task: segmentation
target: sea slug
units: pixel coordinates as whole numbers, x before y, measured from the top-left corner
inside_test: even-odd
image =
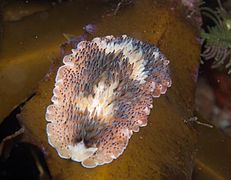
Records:
[[[171,86],[171,82],[169,66],[169,60],[162,54],[158,48],[153,45],[123,35],[119,37],[108,36],[99,38],[95,38],[91,41],[83,41],[78,44],[76,49],[72,49],[72,54],[65,56],[63,60],[64,65],[59,68],[55,81],[55,86],[52,99],[53,104],[48,106],[46,112],[47,127],[48,143],[56,149],[60,157],[73,160],[82,163],[83,167],[91,168],[108,163],[117,158],[123,153],[133,132],[138,132],[140,127],[147,125],[147,119],[152,107],[153,97],[158,97],[162,94],[166,93],[167,88]]]

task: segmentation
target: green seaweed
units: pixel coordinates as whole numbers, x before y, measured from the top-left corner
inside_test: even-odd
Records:
[[[215,10],[213,10],[207,7],[202,7],[201,10],[202,14],[214,22],[215,26],[207,26],[207,30],[202,30],[201,33],[201,37],[202,37],[205,48],[201,55],[205,60],[214,59],[212,67],[217,68],[223,66],[228,69],[228,74],[231,74],[231,13],[224,9],[220,1],[221,0],[218,0],[219,7]]]

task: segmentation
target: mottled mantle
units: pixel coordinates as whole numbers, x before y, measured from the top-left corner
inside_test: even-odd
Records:
[[[53,104],[48,106],[46,113],[47,127],[47,131],[49,144],[55,147],[60,157],[73,160],[78,162],[82,162],[82,166],[90,168],[110,162],[120,156],[126,148],[129,140],[133,133],[139,131],[139,127],[146,126],[148,116],[153,105],[152,98],[158,98],[161,94],[165,94],[171,83],[169,68],[169,60],[161,53],[157,47],[123,35],[119,37],[108,36],[100,38],[95,38],[91,41],[83,41],[78,44],[76,49],[73,49],[71,54],[64,57],[63,61],[64,65],[60,67],[57,73],[55,85],[52,100]]]

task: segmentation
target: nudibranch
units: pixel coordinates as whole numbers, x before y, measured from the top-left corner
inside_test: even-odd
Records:
[[[72,50],[72,53],[64,57],[63,61],[64,65],[59,68],[57,74],[55,81],[55,86],[51,100],[54,103],[47,107],[46,114],[46,119],[48,123],[46,128],[49,144],[56,149],[60,157],[73,160],[81,163],[84,167],[91,168],[108,163],[117,158],[123,153],[133,132],[138,132],[140,127],[147,125],[147,119],[152,107],[153,97],[158,97],[162,94],[166,94],[167,88],[171,86],[171,82],[169,66],[169,60],[162,54],[158,48],[152,45],[124,35],[120,37],[108,36],[94,39],[90,41],[81,41],[76,48]]]

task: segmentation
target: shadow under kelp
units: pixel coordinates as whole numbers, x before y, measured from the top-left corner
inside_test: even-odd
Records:
[[[11,150],[8,158],[3,161],[2,159],[0,162],[0,178],[3,179],[43,179],[45,180],[52,179],[50,175],[49,170],[46,164],[44,156],[40,149],[34,145],[26,143],[16,143]]]
[[[24,133],[24,127],[22,127],[17,118],[18,115],[21,111],[26,102],[30,100],[34,95],[31,95],[26,101],[22,103],[11,112],[10,115],[6,117],[0,125],[0,179],[16,179],[20,178],[25,179],[51,179],[49,171],[44,158],[44,155],[40,148],[39,148],[34,145],[26,143],[20,142],[22,137]]]

